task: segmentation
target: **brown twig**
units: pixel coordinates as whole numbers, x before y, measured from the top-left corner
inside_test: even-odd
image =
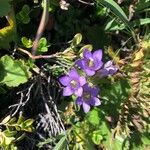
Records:
[[[51,55],[41,55],[35,56],[33,55],[29,52],[28,51],[21,48],[17,48],[18,50],[26,54],[32,59],[43,59],[54,58],[58,57],[56,58],[61,57],[61,54],[63,53],[59,52]]]
[[[48,21],[49,12],[48,14],[48,12],[49,0],[43,0],[43,4],[44,6],[43,7],[43,11],[40,23],[38,28],[34,42],[33,41],[32,54],[33,56],[36,55],[37,47],[38,47],[38,43],[44,31],[46,25]]]

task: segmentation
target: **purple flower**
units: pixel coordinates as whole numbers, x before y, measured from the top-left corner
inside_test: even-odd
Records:
[[[83,59],[80,59],[76,61],[76,64],[82,69],[83,69],[88,76],[93,76],[97,70],[98,70],[102,67],[103,63],[101,60],[102,60],[102,50],[95,50],[97,51],[93,52],[93,55],[88,49],[84,49],[83,54]]]
[[[116,73],[118,69],[117,66],[114,65],[112,60],[108,61],[104,64],[103,68],[99,70],[100,76],[104,77],[110,75],[112,75]]]
[[[83,92],[82,97],[78,97],[76,100],[76,104],[78,105],[82,105],[84,112],[87,113],[90,109],[91,105],[93,106],[97,106],[101,104],[100,100],[97,98],[97,97],[99,90],[98,88],[89,86],[87,82],[83,87]]]
[[[63,96],[69,96],[73,94],[75,94],[77,96],[81,96],[83,92],[83,88],[82,87],[86,82],[86,81],[85,77],[79,75],[77,71],[75,70],[77,69],[72,68],[74,69],[70,70],[69,74],[60,78],[59,79],[60,83],[66,87],[63,89]]]

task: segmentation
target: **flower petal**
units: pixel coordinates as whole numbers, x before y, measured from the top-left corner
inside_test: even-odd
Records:
[[[76,61],[75,64],[76,64],[81,68],[83,68],[83,59],[80,59]]]
[[[101,77],[105,77],[109,75],[109,71],[105,69],[102,69],[98,71],[98,72],[100,76]]]
[[[113,67],[109,69],[109,74],[112,75],[116,73],[118,69],[117,67],[113,66]]]
[[[68,86],[64,88],[63,92],[63,96],[69,96],[73,94],[73,90]]]
[[[62,85],[66,86],[70,83],[70,79],[69,76],[62,76],[64,77],[60,77],[59,80],[59,81]]]
[[[98,60],[101,60],[102,58],[102,50],[96,50],[95,52],[94,50],[93,57],[94,58]]]
[[[83,54],[84,58],[87,58],[88,59],[92,57],[92,55],[91,51],[87,50],[89,49],[84,49]]]
[[[103,66],[103,62],[99,60],[95,59],[94,61],[94,65],[95,64],[93,68],[94,70],[98,70]]]
[[[79,88],[77,90],[76,89],[74,93],[76,94],[74,95],[81,97],[83,92],[83,88],[81,87]]]
[[[76,100],[76,104],[78,105],[82,105],[83,101],[81,97],[78,97]]]
[[[85,71],[88,76],[92,76],[96,73],[95,72],[94,70],[86,69],[85,70]]]
[[[82,107],[83,105],[83,109],[85,113],[89,112],[90,108],[90,105],[84,102],[83,101]]]
[[[108,68],[112,66],[113,65],[113,61],[111,60],[109,61],[108,61],[104,64],[104,68]]]
[[[99,88],[96,87],[92,87],[90,91],[91,91],[91,95],[95,97],[97,96],[99,92]]]
[[[92,99],[91,97],[90,104],[94,106],[98,106],[101,105],[101,101],[96,97],[93,97]]]
[[[86,81],[85,77],[81,76],[80,78],[79,76],[79,81],[81,86],[83,86],[86,82]]]
[[[79,75],[76,69],[74,68],[70,70],[69,75],[71,78],[79,78]]]

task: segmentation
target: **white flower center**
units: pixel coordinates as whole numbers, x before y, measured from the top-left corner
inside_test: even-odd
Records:
[[[90,57],[87,63],[89,67],[93,67],[94,65],[94,60],[91,58]]]
[[[75,88],[77,85],[77,81],[73,80],[69,83],[71,83],[71,86]]]

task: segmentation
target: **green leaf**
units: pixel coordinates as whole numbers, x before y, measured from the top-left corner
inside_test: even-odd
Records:
[[[41,38],[39,41],[38,48],[38,52],[47,52],[48,50],[49,45],[47,45],[47,41],[46,38]]]
[[[105,91],[104,89],[101,93],[101,97],[104,99],[103,102],[104,105],[103,106],[105,110],[105,115],[109,116],[113,116],[114,118],[117,117],[119,109],[120,109],[121,103],[125,102],[127,99],[129,95],[130,91],[130,86],[128,82],[128,80],[122,78],[121,80],[117,82],[112,84],[113,85],[108,84],[110,85],[105,85]]]
[[[0,17],[2,17],[8,15],[8,14],[10,10],[11,5],[10,4],[11,0],[0,0]]]
[[[143,11],[147,8],[150,8],[150,0],[140,0],[137,4],[135,8],[135,12]]]
[[[119,24],[116,22],[116,18],[112,19],[114,20],[111,20],[106,24],[105,29],[107,31],[112,31],[121,30],[125,29],[125,24]],[[138,19],[133,21],[129,23],[131,25],[129,26],[136,27],[144,25],[149,24],[150,24],[150,18],[145,18],[143,19]]]
[[[12,137],[16,135],[17,133],[17,131],[12,131],[6,130],[2,133],[4,133],[6,137]]]
[[[105,6],[109,8],[110,8],[111,11],[125,23],[128,24],[128,19],[126,15],[119,5],[113,0],[97,0],[98,3],[100,3]]]
[[[93,125],[98,125],[100,122],[100,117],[97,109],[94,109],[88,113],[87,114],[86,119]]]
[[[27,127],[31,126],[33,124],[34,120],[32,119],[26,119],[28,120],[24,121],[24,125]]]
[[[134,20],[135,21],[131,22],[131,25],[135,26],[134,27],[143,25],[150,24],[150,18],[140,18],[142,19]]]
[[[61,150],[65,149],[67,144],[66,137],[67,136],[65,136],[60,139],[60,140],[53,149],[54,150]]]
[[[41,148],[46,144],[54,142],[53,141],[53,139],[51,138],[47,138],[49,139],[45,139],[44,141],[38,143],[37,145],[40,149]]]
[[[112,31],[121,30],[125,29],[125,24],[119,24],[116,22],[116,18],[115,18],[111,20],[106,24],[105,29],[107,31]]]
[[[26,48],[31,48],[33,43],[31,40],[32,39],[27,39],[26,37],[22,37],[21,40],[23,44]]]
[[[26,65],[24,61],[22,60],[15,60],[11,57],[7,55],[6,55],[2,57],[1,56],[0,63],[2,66],[1,70],[0,71],[0,82],[7,85],[9,87],[16,87],[28,81],[28,80],[31,76],[31,72],[29,71],[29,67],[27,66]]]
[[[117,17],[130,29],[133,36],[135,36],[133,30],[132,26],[130,26],[130,24],[126,15],[120,6],[113,0],[96,0],[98,3],[103,5],[104,6],[108,7],[116,17]]]
[[[101,134],[101,131],[99,130],[97,130],[93,132],[91,136],[92,140],[94,143],[94,144],[99,145],[101,141],[103,138]]]
[[[8,137],[10,138],[6,137],[5,140],[5,145],[9,145],[16,139],[13,137]]]
[[[17,123],[18,125],[22,124],[25,120],[25,118],[21,115],[20,115],[18,120]]]
[[[77,33],[74,37],[71,44],[72,47],[75,47],[80,44],[81,40],[82,42],[82,37],[81,33]]]
[[[21,22],[25,24],[28,24],[30,21],[29,12],[30,14],[30,7],[28,5],[24,5],[22,9],[16,16],[17,19]]]

